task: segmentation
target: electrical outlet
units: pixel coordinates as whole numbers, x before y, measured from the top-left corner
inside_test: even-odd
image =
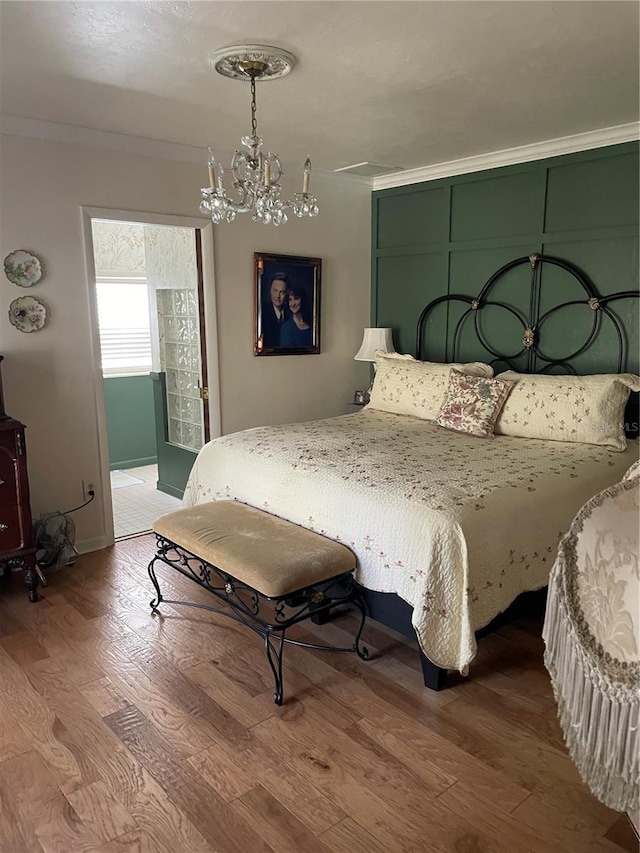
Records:
[[[88,482],[82,479],[82,486],[83,500],[86,501],[95,494],[95,488],[92,482]]]

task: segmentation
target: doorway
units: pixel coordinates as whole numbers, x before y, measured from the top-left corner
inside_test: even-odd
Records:
[[[182,501],[157,489],[158,469],[157,462],[148,465],[123,469],[115,469],[110,472],[114,534],[116,540],[148,532],[157,517],[180,508]]]
[[[151,221],[145,217],[124,219],[101,210],[97,216],[88,211],[91,250],[94,315],[102,402],[101,443],[106,527],[116,539],[150,531],[154,518],[178,507],[197,452],[211,436],[205,304],[201,224]]]

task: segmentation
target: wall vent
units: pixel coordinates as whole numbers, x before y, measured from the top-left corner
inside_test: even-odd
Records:
[[[334,170],[334,172],[356,175],[364,177],[372,177],[384,175],[391,173],[402,171],[402,167],[378,164],[367,162],[362,162]]]

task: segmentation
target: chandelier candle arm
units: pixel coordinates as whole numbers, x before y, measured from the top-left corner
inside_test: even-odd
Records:
[[[211,149],[209,146],[209,156],[208,167],[209,185],[212,190],[214,186],[214,172],[215,162],[213,154]]]
[[[309,157],[307,157],[304,164],[303,183],[303,194],[308,194],[309,190],[310,177],[311,167],[311,161]]]
[[[220,163],[216,163],[215,169],[216,181],[216,186],[218,190],[223,190],[223,185],[224,169]]]
[[[227,196],[223,181],[224,171],[210,148],[208,166],[209,186],[201,189],[200,212],[210,216],[214,223],[231,222],[238,213],[252,212],[252,220],[278,226],[288,220],[286,211],[290,210],[299,218],[316,216],[319,211],[316,197],[309,193],[311,162],[309,157],[304,161],[302,191],[294,193],[293,199],[281,199],[280,180],[284,173],[278,156],[270,151],[262,153],[263,140],[258,135],[256,105],[256,80],[267,81],[286,75],[294,67],[296,60],[292,54],[279,48],[257,45],[241,45],[216,51],[210,58],[210,62],[218,73],[233,79],[249,81],[251,90],[251,134],[240,138],[243,149],[236,151],[231,161],[232,185],[239,195],[236,202]]]

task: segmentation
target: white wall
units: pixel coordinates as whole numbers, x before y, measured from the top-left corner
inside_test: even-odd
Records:
[[[99,483],[98,431],[87,280],[83,244],[81,206],[189,216],[197,215],[199,191],[207,170],[195,164],[62,142],[5,135],[0,137],[0,258],[21,247],[36,252],[47,270],[43,281],[31,289],[17,288],[2,275],[0,287],[0,353],[4,354],[3,373],[6,411],[26,424],[33,516],[74,506],[82,500],[81,480]],[[251,222],[248,215],[229,225],[215,226],[214,243],[220,359],[222,431],[226,433],[256,425],[318,418],[347,413],[354,389],[366,386],[368,366],[352,360],[369,320],[370,192],[365,188],[324,180],[315,184],[322,212],[316,220],[293,220],[278,229]],[[253,255],[254,250],[323,258],[321,337],[321,355],[253,357]],[[11,299],[29,294],[42,298],[49,310],[48,326],[36,333],[22,334],[8,323],[7,312]],[[104,537],[103,510],[98,500],[75,515],[78,542],[85,547],[101,545]]]

